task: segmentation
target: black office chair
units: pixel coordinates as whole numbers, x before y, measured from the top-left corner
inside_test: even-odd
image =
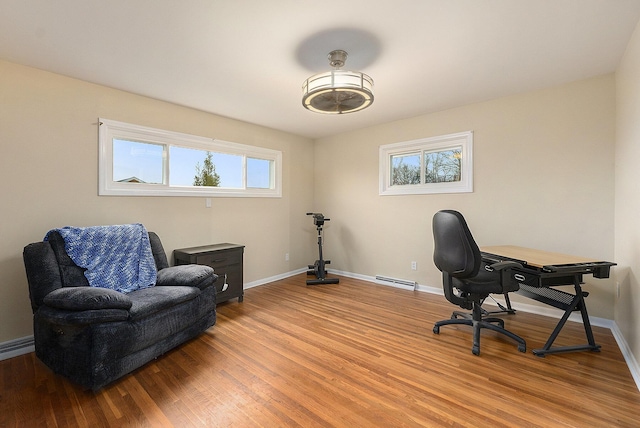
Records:
[[[473,325],[473,342],[472,353],[476,355],[480,354],[480,330],[486,328],[503,334],[517,341],[519,352],[526,352],[526,344],[525,340],[504,328],[504,322],[501,318],[483,317],[482,302],[491,294],[503,294],[518,290],[519,286],[511,268],[522,265],[515,262],[501,262],[490,264],[482,260],[480,249],[475,242],[464,218],[459,212],[451,210],[443,210],[436,213],[433,218],[434,250],[434,263],[443,275],[443,285],[445,297],[452,303],[468,310],[473,310],[471,314],[455,311],[449,319],[434,323],[433,333],[439,334],[440,326],[454,324]]]

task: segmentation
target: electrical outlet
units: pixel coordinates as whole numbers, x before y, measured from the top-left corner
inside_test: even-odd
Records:
[[[412,261],[411,264],[411,270],[417,270],[417,263],[416,261]]]
[[[289,261],[289,253],[285,253],[285,261]]]

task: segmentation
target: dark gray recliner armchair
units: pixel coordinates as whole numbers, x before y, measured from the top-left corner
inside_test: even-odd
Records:
[[[156,286],[125,293],[105,288],[91,287],[84,274],[85,269],[78,267],[67,254],[62,236],[55,231],[48,234],[48,240],[27,245],[23,253],[33,314],[35,351],[38,358],[54,371],[87,388],[97,390],[208,329],[216,323],[216,294],[214,284],[217,278],[212,268],[199,265],[169,266],[160,239],[153,231],[148,234],[157,271]]]

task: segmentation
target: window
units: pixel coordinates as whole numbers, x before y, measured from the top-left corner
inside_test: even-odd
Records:
[[[282,155],[279,151],[156,129],[103,119],[99,119],[99,195],[166,196],[189,196],[266,197],[281,197]]]
[[[473,191],[473,170],[472,153],[473,135],[471,131],[379,146],[379,165],[380,195],[422,194],[437,193],[457,193]]]

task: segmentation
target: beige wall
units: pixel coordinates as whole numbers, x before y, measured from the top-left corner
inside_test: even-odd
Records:
[[[257,281],[299,268],[315,258],[314,230],[308,227],[308,218],[304,215],[313,205],[313,141],[297,136],[213,115],[6,62],[0,62],[0,194],[1,204],[0,241],[0,342],[32,335],[31,313],[21,250],[28,243],[40,240],[49,229],[69,225],[80,226],[140,222],[160,235],[169,257],[175,248],[221,242],[245,244],[245,282]],[[178,197],[97,197],[97,121],[98,117],[280,150],[283,154],[284,185],[282,198],[213,198],[213,208],[206,209],[204,198]],[[290,262],[284,262],[287,251],[291,255]]]
[[[48,229],[65,225],[86,225],[140,222],[160,234],[168,253],[179,247],[227,241],[245,244],[245,282],[257,281],[303,267],[316,259],[315,230],[305,211],[322,211],[332,219],[325,227],[325,251],[334,269],[370,276],[379,274],[414,280],[423,285],[440,287],[440,277],[431,260],[432,247],[431,218],[437,209],[452,208],[463,211],[480,245],[509,243],[614,260],[614,194],[615,81],[612,75],[400,121],[313,142],[300,137],[5,62],[0,62],[0,196],[3,200],[0,244],[0,342],[31,335],[31,315],[21,255],[23,245],[41,239]],[[203,198],[131,197],[97,197],[97,122],[99,117],[281,150],[284,154],[284,191],[282,199],[254,199],[214,198],[212,209],[206,209]],[[469,130],[474,131],[474,193],[460,195],[378,196],[378,146],[384,144]],[[613,319],[614,288],[610,282],[588,279],[590,315]],[[419,264],[416,272],[409,268],[413,259]],[[289,262],[283,261],[286,251],[292,256]]]
[[[333,219],[325,230],[326,254],[335,269],[369,276],[384,275],[416,281],[422,285],[441,287],[440,275],[432,261],[431,218],[438,209],[458,209],[465,215],[479,245],[513,244],[608,260],[614,259],[614,191],[615,83],[613,74],[566,85],[407,119],[321,140],[316,143],[315,206]],[[379,145],[466,131],[474,131],[474,192],[462,194],[378,196],[378,149]],[[587,301],[591,316],[613,319],[614,291],[613,280],[594,280],[588,276],[585,290],[592,292]],[[411,261],[417,261],[418,271],[411,271]]]
[[[632,37],[616,74],[617,92],[616,163],[615,179],[616,185],[615,226],[615,257],[619,265],[616,269],[616,275],[621,287],[621,294],[615,308],[615,320],[635,357],[636,361],[640,361],[640,187],[639,161],[640,157],[640,23]]]

